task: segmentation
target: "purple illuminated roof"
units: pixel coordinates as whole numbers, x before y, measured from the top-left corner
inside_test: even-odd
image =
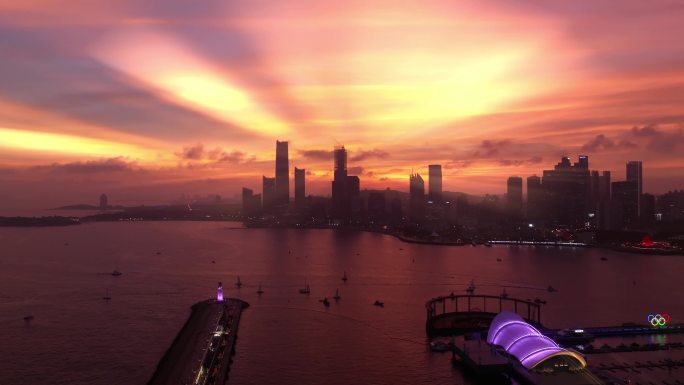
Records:
[[[523,320],[518,314],[510,312],[500,312],[493,320],[490,326],[487,339],[488,343],[499,346],[504,349],[507,353],[517,358],[520,363],[527,368],[531,369],[551,356],[564,355],[572,356],[585,365],[584,359],[576,353],[565,349],[559,346],[551,339],[541,334],[538,330],[528,323]]]

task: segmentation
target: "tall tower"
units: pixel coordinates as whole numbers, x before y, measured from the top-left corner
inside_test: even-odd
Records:
[[[435,203],[441,203],[442,199],[442,170],[441,165],[429,165],[429,200]]]
[[[409,205],[410,212],[409,213],[411,221],[417,223],[422,222],[425,218],[425,194],[424,181],[418,172],[410,174]]]
[[[223,289],[222,282],[218,282],[217,295],[217,301],[223,301],[224,299],[223,293]]]
[[[334,180],[338,181],[344,179],[347,175],[347,154],[346,149],[342,146],[337,146],[334,150]]]
[[[637,187],[637,216],[641,216],[641,197],[643,193],[642,167],[642,161],[629,161],[626,165],[626,179],[628,182],[632,182],[636,183]]]
[[[520,217],[522,213],[522,202],[523,182],[521,177],[515,176],[510,176],[507,181],[507,196],[508,206],[511,214],[517,217]]]
[[[543,192],[541,182],[541,178],[535,175],[527,177],[527,217],[531,219],[541,219],[543,211]]]
[[[289,201],[289,168],[288,145],[288,141],[276,141],[276,167],[275,171],[276,185],[276,200],[277,204],[287,204]]]
[[[295,197],[295,206],[299,211],[304,207],[305,199],[305,169],[299,169],[295,166],[294,171]]]

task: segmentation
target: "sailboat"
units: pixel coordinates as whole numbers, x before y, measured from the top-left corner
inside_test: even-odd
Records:
[[[107,288],[105,296],[102,298],[107,301],[111,300],[111,297],[109,293],[109,291]]]
[[[339,293],[339,289],[336,289],[335,295],[332,297],[337,301],[341,299],[341,297]]]
[[[124,273],[122,273],[119,271],[115,269],[111,274],[113,276],[119,276],[123,274]]]
[[[475,285],[473,280],[472,279],[467,289],[466,290],[467,293],[471,295],[474,294],[475,289]]]
[[[323,303],[325,307],[329,307],[330,305],[330,303],[328,299],[326,298],[328,297],[324,297],[324,299],[319,301]]]
[[[259,295],[263,294],[265,292],[262,289],[261,283],[260,282],[258,289],[256,293]]]
[[[240,276],[237,276],[237,280],[235,284],[235,285],[239,290],[243,284],[242,283],[240,279]]]
[[[300,289],[299,288],[299,293],[304,294],[310,294],[310,288],[309,284],[305,281],[305,285],[304,288]]]
[[[342,279],[342,281],[346,283],[348,279],[347,276],[346,271],[344,271],[343,276],[341,279]]]

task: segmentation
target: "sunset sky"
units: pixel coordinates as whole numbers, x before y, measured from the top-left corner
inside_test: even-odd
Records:
[[[507,176],[540,174],[566,155],[588,154],[592,169],[613,170],[614,180],[623,179],[627,160],[644,160],[645,192],[660,193],[684,186],[684,1],[459,0],[443,1],[268,1],[0,0],[0,215],[17,207],[47,207],[75,203],[95,203],[100,192],[108,192],[112,204],[162,203],[186,194],[219,194],[232,199],[243,185],[261,192],[261,175],[274,176],[275,140],[290,140],[290,167],[307,168],[307,192],[328,195],[332,176],[332,147],[342,143],[349,151],[351,172],[361,176],[361,188],[395,188],[407,191],[410,170],[427,174],[427,164],[443,164],[444,189],[476,194],[504,192]]]

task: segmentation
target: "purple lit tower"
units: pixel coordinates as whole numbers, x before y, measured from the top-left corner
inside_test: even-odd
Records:
[[[223,289],[222,282],[220,282],[218,283],[217,294],[217,301],[223,301],[224,299],[223,293]]]

